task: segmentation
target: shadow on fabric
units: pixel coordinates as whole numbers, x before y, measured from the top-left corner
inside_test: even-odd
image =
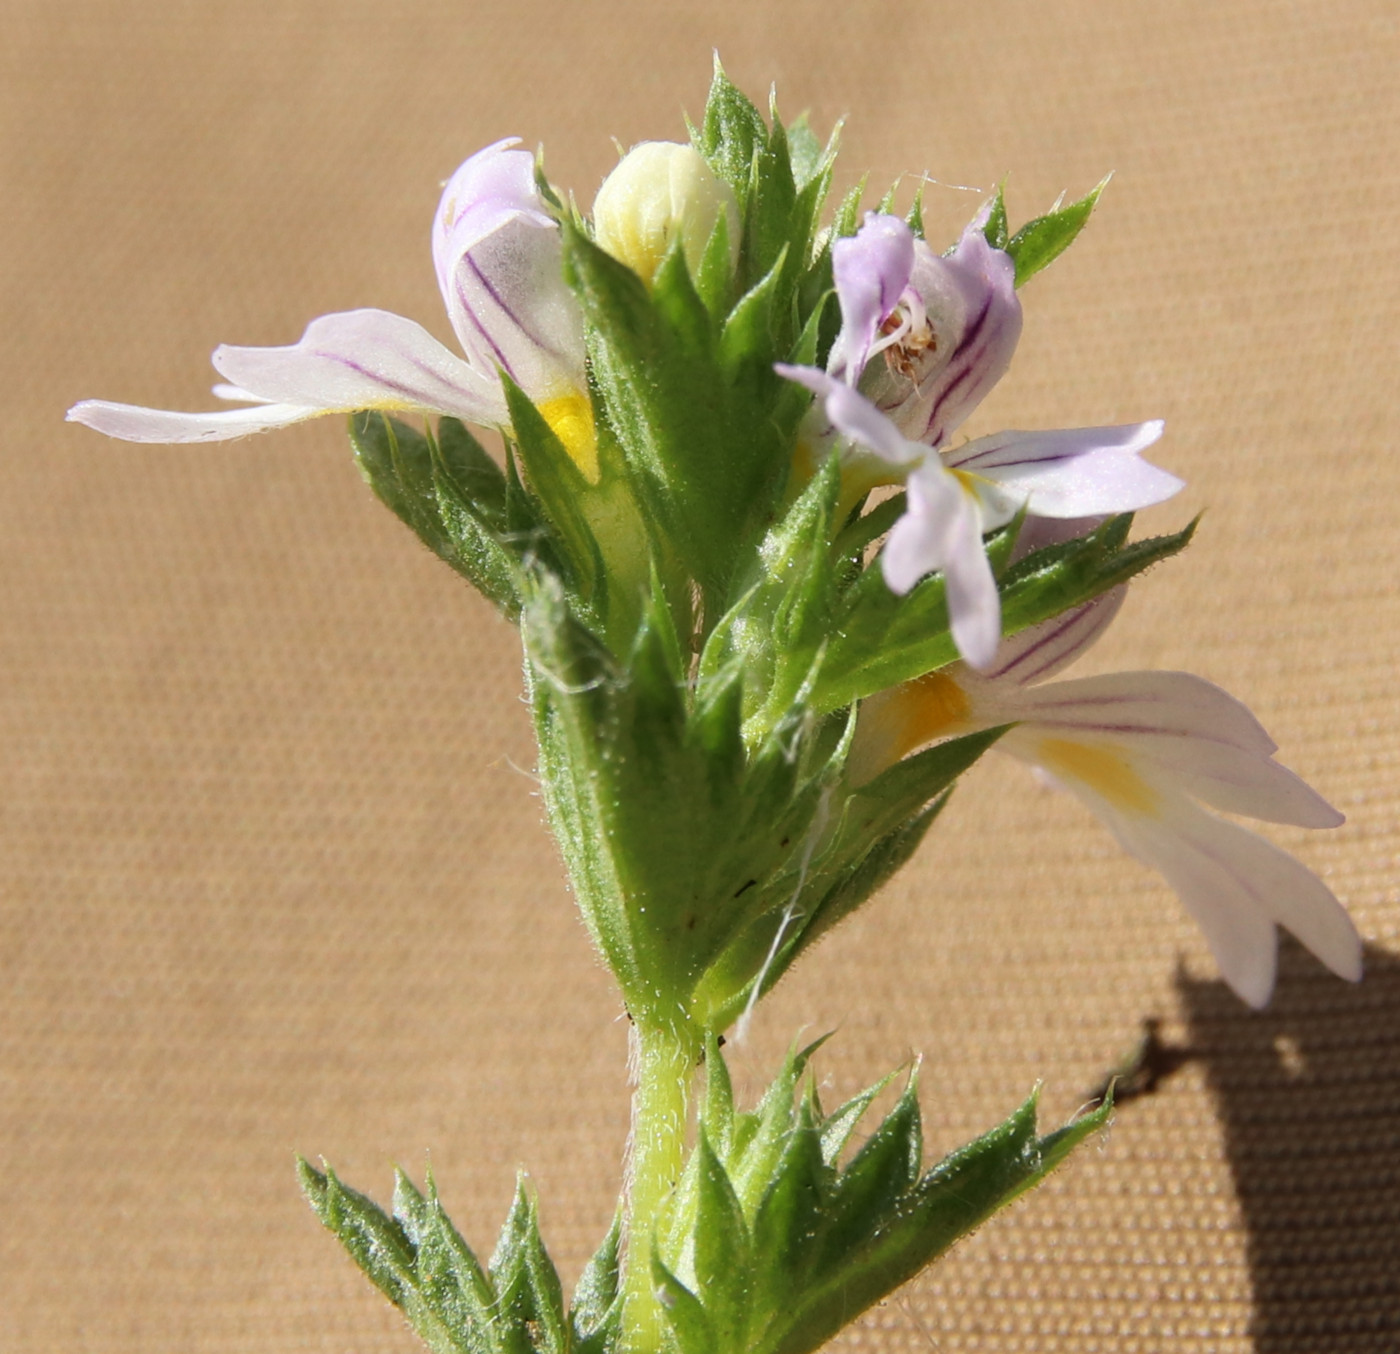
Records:
[[[1366,978],[1357,986],[1341,983],[1286,937],[1273,1002],[1263,1013],[1250,1011],[1219,981],[1177,980],[1189,1026],[1189,1046],[1180,1055],[1204,1064],[1223,1122],[1226,1146],[1245,1223],[1255,1311],[1251,1330],[1256,1354],[1396,1354],[1400,1349],[1400,958],[1371,945],[1366,948]]]

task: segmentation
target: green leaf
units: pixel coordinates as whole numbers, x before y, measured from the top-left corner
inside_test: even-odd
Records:
[[[1088,195],[1068,206],[1036,218],[1020,228],[1004,247],[1015,262],[1015,286],[1020,287],[1032,276],[1047,266],[1073,242],[1087,222],[1109,179],[1105,177]]]
[[[830,1190],[835,1174],[823,1156],[822,1135],[805,1104],[799,1111],[756,1212],[753,1229],[754,1317],[761,1322],[766,1313],[783,1309],[795,1287],[799,1288],[820,1242],[826,1224]]]
[[[533,539],[536,551],[546,550],[552,562],[554,555],[542,538],[552,533],[534,516],[530,531],[510,537],[507,478],[464,427],[454,420],[443,419],[437,439],[429,439],[438,512],[442,527],[455,549],[450,561],[513,621],[519,615],[521,558]]]
[[[426,1200],[401,1176],[395,1192],[400,1219],[391,1218],[369,1199],[343,1185],[329,1168],[323,1174],[300,1160],[299,1171],[304,1192],[323,1223],[335,1233],[363,1271],[398,1308],[435,1354],[526,1354],[523,1328],[515,1344],[506,1339],[510,1332],[491,1309],[492,1291],[473,1255],[443,1214],[434,1193]]]
[[[752,1346],[754,1354],[804,1354],[818,1348],[861,1312],[905,1282],[957,1240],[1042,1179],[1076,1145],[1106,1122],[1102,1109],[1045,1138],[1036,1137],[1034,1095],[1008,1121],[944,1160],[889,1202],[892,1182],[907,1165],[902,1151],[913,1143],[906,1110],[895,1109],[906,1118],[889,1146],[888,1172],[869,1193],[870,1202],[885,1201],[862,1216],[855,1209],[855,1190],[844,1194],[843,1224],[825,1234],[821,1262],[811,1270],[786,1311],[784,1320],[771,1326],[762,1341]]]
[[[831,1114],[823,1119],[820,1130],[820,1141],[822,1156],[828,1166],[835,1167],[851,1134],[874,1100],[890,1083],[896,1074],[892,1072],[869,1088],[846,1101]]]
[[[707,1036],[705,1060],[706,1082],[701,1111],[701,1127],[721,1158],[727,1159],[733,1144],[735,1112],[731,1079],[716,1036],[712,1033]]]
[[[831,1218],[823,1244],[829,1254],[839,1254],[861,1243],[873,1217],[891,1218],[896,1215],[903,1196],[918,1179],[922,1164],[921,1118],[917,1097],[917,1077],[911,1075],[897,1104],[838,1177],[829,1209]]]
[[[832,157],[831,150],[823,145],[810,126],[807,114],[803,113],[786,127],[793,177],[800,190],[822,173]]]

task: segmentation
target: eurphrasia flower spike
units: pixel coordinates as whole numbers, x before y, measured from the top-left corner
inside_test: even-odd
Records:
[[[471,156],[448,181],[433,227],[433,255],[448,314],[466,358],[458,357],[412,320],[374,308],[331,314],[312,320],[300,342],[286,347],[219,347],[212,362],[227,383],[214,387],[220,398],[248,401],[251,407],[207,413],[183,413],[91,400],[73,406],[68,418],[125,440],[153,442],[216,441],[263,431],[331,413],[371,409],[445,414],[485,426],[504,426],[509,422],[500,377],[502,370],[535,400],[572,455],[586,468],[596,464],[583,367],[582,324],[577,305],[562,279],[559,228],[544,208],[534,184],[532,156],[505,139]]]
[[[1344,977],[1360,972],[1357,936],[1326,887],[1284,853],[1199,806],[1321,827],[1340,817],[1271,757],[1275,746],[1237,701],[1185,673],[1134,674],[1036,685],[1080,654],[1116,611],[1124,582],[1185,546],[1192,532],[1131,541],[1129,512],[1173,495],[1181,482],[1141,460],[1161,423],[951,439],[1008,366],[1022,327],[1017,287],[1063,251],[1087,220],[1099,191],[1009,232],[1000,196],[942,258],[898,218],[846,206],[822,228],[836,145],[762,114],[718,71],[692,146],[646,143],[626,155],[597,194],[591,223],[536,182],[533,157],[504,140],[469,158],[448,182],[432,227],[432,257],[460,355],[408,319],[372,309],[321,317],[289,348],[219,348],[220,394],[248,407],[193,415],[85,400],[69,416],[125,439],[180,442],[223,439],[346,410],[361,473],[427,546],[520,624],[543,800],[588,930],[616,978],[631,1024],[636,1082],[626,1182],[617,1221],[566,1311],[528,1188],[521,1189],[490,1264],[479,1265],[435,1198],[400,1179],[393,1220],[326,1170],[302,1175],[313,1207],[434,1347],[526,1354],[576,1347],[592,1354],[809,1354],[964,1232],[1029,1187],[1104,1120],[1108,1107],[1042,1137],[1031,1101],[998,1128],[925,1173],[915,1085],[857,1151],[842,1146],[879,1086],[828,1114],[799,1083],[809,1051],[790,1058],[754,1113],[735,1106],[720,1039],[818,941],[869,900],[920,844],[960,776],[992,745],[1055,774],[1175,886],[1203,926],[1231,984],[1257,1004],[1272,984],[1276,924],[1286,925]],[[501,429],[507,456],[500,462],[458,420]],[[905,495],[864,509],[875,485],[904,485]],[[443,415],[421,431],[390,411]],[[691,1093],[700,1061],[708,1082],[702,1106]]]
[[[821,396],[807,424],[809,461],[834,444],[842,448],[844,473],[858,497],[879,484],[906,483],[907,509],[890,534],[880,560],[886,581],[895,593],[907,593],[926,573],[944,572],[953,636],[964,659],[978,669],[992,663],[1000,633],[1000,602],[981,538],[1025,510],[1030,517],[1075,518],[1131,511],[1164,501],[1183,487],[1180,480],[1138,458],[1162,434],[1162,422],[1047,432],[1004,432],[951,449],[944,445],[1006,369],[1020,333],[1021,316],[1012,258],[986,241],[982,219],[974,220],[951,255],[940,259],[898,218],[869,213],[859,234],[833,245],[833,268],[843,323],[825,371],[782,364],[777,370]]]
[[[1106,824],[1126,850],[1162,873],[1201,927],[1227,982],[1250,1006],[1263,1007],[1272,993],[1276,963],[1276,924],[1289,930],[1336,974],[1353,981],[1361,977],[1361,942],[1348,915],[1324,883],[1292,857],[1254,833],[1206,811],[1196,803],[1266,821],[1316,828],[1338,827],[1344,817],[1294,774],[1272,759],[1277,746],[1243,704],[1206,680],[1181,672],[1128,672],[1035,685],[1072,663],[1097,640],[1122,605],[1122,587],[1001,643],[992,666],[979,675],[963,663],[932,673],[863,703],[853,757],[853,775],[869,775],[930,740],[1011,724],[995,747],[1048,774],[1075,794]]]

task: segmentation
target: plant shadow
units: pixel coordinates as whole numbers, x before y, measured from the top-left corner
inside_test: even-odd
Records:
[[[1355,986],[1340,982],[1285,936],[1274,1000],[1264,1012],[1249,1011],[1220,980],[1198,980],[1183,973],[1176,978],[1189,1031],[1187,1048],[1165,1049],[1171,1067],[1188,1060],[1203,1063],[1221,1116],[1226,1148],[1244,1221],[1254,1301],[1251,1333],[1256,1354],[1396,1354],[1400,1349],[1400,957],[1368,944],[1365,981]]]

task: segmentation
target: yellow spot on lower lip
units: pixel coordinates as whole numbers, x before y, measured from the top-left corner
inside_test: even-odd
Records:
[[[595,429],[591,405],[586,396],[579,392],[571,392],[543,402],[538,406],[540,414],[589,483],[597,485],[600,476]]]
[[[894,755],[898,758],[923,745],[954,730],[968,715],[971,707],[967,695],[954,679],[941,672],[933,672],[904,684],[893,697],[891,712],[901,722]]]
[[[1039,743],[1039,758],[1047,770],[1063,779],[1080,781],[1119,809],[1143,815],[1153,815],[1157,812],[1158,796],[1139,774],[1127,756],[1110,745],[1086,744],[1058,738],[1044,738]]]

